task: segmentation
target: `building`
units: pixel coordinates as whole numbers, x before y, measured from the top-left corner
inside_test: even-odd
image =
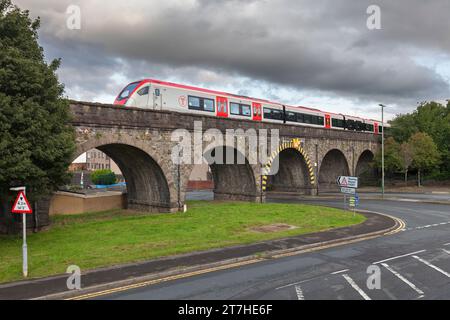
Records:
[[[104,153],[96,149],[93,149],[86,152],[86,168],[88,171],[92,171],[104,169],[108,169],[112,170],[115,174],[121,175],[121,172],[119,168],[115,162],[109,157]]]

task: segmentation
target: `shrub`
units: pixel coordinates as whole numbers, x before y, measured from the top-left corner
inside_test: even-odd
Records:
[[[91,175],[91,180],[94,184],[99,185],[111,185],[116,183],[116,177],[115,173],[108,169],[104,169],[102,170],[98,170],[94,171]]]

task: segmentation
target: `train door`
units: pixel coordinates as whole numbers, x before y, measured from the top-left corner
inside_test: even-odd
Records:
[[[374,125],[374,131],[375,135],[378,135],[379,133],[379,124],[375,122]]]
[[[218,95],[217,100],[217,116],[227,118],[228,116],[228,99],[225,97],[219,97]]]
[[[326,114],[325,117],[325,128],[330,129],[331,127],[331,116],[328,114]]]
[[[262,107],[261,103],[257,103],[253,102],[252,104],[253,112],[253,120],[256,121],[262,121]]]

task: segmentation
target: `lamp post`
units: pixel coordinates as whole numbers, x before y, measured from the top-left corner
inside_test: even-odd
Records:
[[[382,187],[382,199],[384,199],[385,193],[385,159],[384,155],[385,151],[384,144],[384,134],[385,130],[384,121],[384,108],[386,108],[386,106],[382,104],[378,104],[381,108],[382,120],[381,119],[382,131]]]

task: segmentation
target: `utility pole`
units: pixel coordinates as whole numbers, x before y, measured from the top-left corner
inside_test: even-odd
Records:
[[[386,108],[386,106],[382,104],[378,104],[381,108],[382,119],[381,123],[382,127],[382,187],[381,185],[382,191],[382,199],[384,199],[385,193],[385,159],[384,152],[385,154],[384,141],[384,134],[385,130],[384,121],[384,108]]]

